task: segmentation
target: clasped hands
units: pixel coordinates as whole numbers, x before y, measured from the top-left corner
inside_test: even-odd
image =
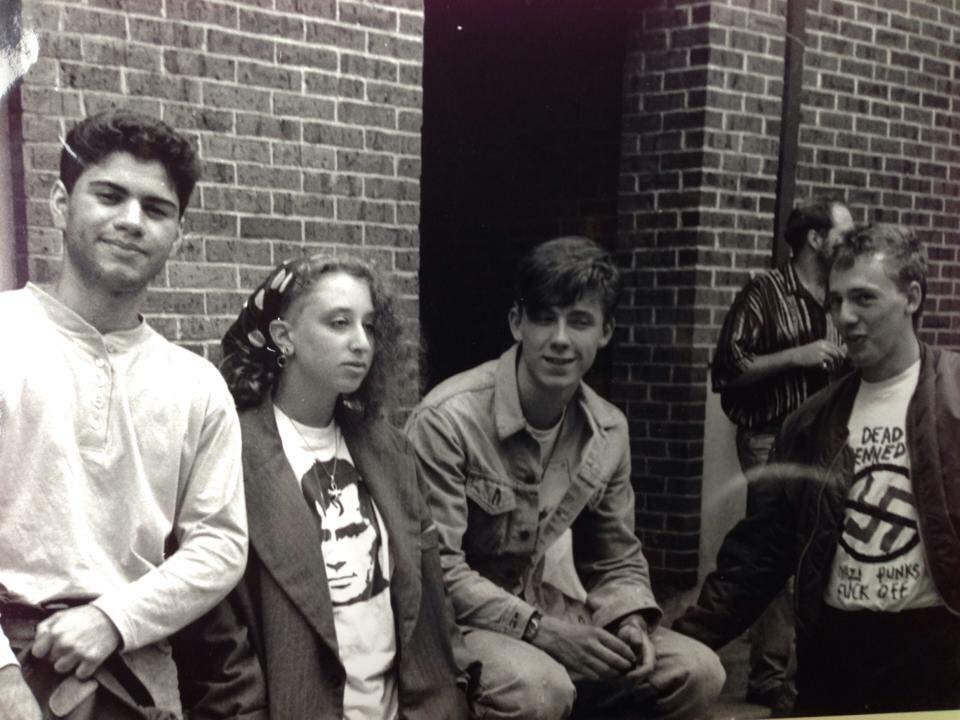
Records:
[[[91,604],[58,611],[38,624],[30,653],[37,658],[48,657],[57,673],[68,673],[72,671],[81,680],[89,678],[106,658],[119,647],[121,640],[120,634],[111,620],[100,610]],[[26,683],[19,668],[11,665],[0,669],[0,720],[40,720],[42,713]]]
[[[649,636],[646,623],[640,614],[634,613],[619,620],[613,632],[592,625],[569,622],[561,619],[543,616],[539,632],[533,642],[536,647],[545,651],[566,668],[573,681],[588,681],[605,680],[625,676],[640,681],[653,670],[656,655],[654,646]]]

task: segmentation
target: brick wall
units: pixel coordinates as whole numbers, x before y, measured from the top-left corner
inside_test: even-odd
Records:
[[[932,264],[928,300],[925,306],[921,336],[928,342],[960,350],[960,1],[919,2],[912,0],[880,0],[876,3],[821,0],[810,11],[797,187],[807,195],[838,186],[845,192],[858,220],[901,223],[915,229],[925,242]]]
[[[780,127],[786,7],[784,0],[645,3],[632,15],[624,77],[619,248],[629,272],[629,301],[622,311],[615,355],[615,396],[630,417],[639,529],[662,587],[688,587],[697,580],[707,367],[719,327],[734,295],[754,271],[770,266]],[[847,198],[857,219],[908,223],[924,235],[933,261],[931,291],[923,326],[925,339],[960,348],[960,233],[960,129],[956,113],[960,106],[960,20],[954,0],[939,2],[809,0],[797,196],[828,192]]]
[[[29,278],[43,283],[54,275],[61,242],[48,214],[47,195],[58,169],[58,137],[78,118],[113,105],[129,106],[160,117],[192,137],[203,163],[203,175],[185,219],[186,237],[182,253],[171,260],[148,294],[147,307],[151,323],[168,337],[217,360],[219,339],[245,296],[271,266],[291,256],[326,249],[363,255],[391,274],[401,295],[413,338],[418,333],[419,199],[423,11],[421,0],[350,1],[346,0],[87,0],[35,3],[41,29],[41,58],[27,76],[13,105],[14,131],[22,135],[23,195],[19,198],[21,267]],[[417,382],[407,383],[413,394],[404,401],[416,401]]]

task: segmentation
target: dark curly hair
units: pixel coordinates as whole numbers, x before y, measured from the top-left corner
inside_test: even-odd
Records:
[[[124,108],[115,108],[86,118],[78,123],[68,132],[60,158],[60,179],[69,194],[77,180],[88,166],[99,163],[112,153],[125,152],[142,161],[159,161],[165,168],[175,187],[179,202],[179,212],[182,218],[201,173],[194,149],[185,137],[160,120]]]
[[[269,322],[283,316],[293,303],[308,293],[325,274],[345,273],[366,283],[370,290],[374,311],[374,351],[371,366],[363,381],[355,392],[341,398],[343,404],[367,417],[377,416],[383,408],[393,406],[398,393],[396,378],[405,358],[401,324],[394,296],[379,273],[369,264],[359,259],[340,256],[315,255],[285,262],[276,268],[251,295],[222,341],[223,357],[220,368],[239,410],[260,404],[275,388],[283,371],[277,361],[281,354],[269,332]]]
[[[594,241],[582,236],[567,236],[546,241],[537,245],[519,261],[514,282],[514,301],[519,309],[529,312],[553,306],[565,306],[575,303],[585,292],[599,292],[606,322],[611,320],[617,305],[621,290],[621,274],[611,255]]]

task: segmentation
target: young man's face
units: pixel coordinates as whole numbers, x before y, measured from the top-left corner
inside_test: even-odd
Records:
[[[607,345],[613,333],[612,323],[604,321],[603,307],[599,296],[596,292],[585,294],[569,306],[519,311],[515,306],[510,312],[509,322],[513,338],[521,344],[521,355],[518,370],[522,385],[526,384],[540,391],[561,393],[576,386],[592,365],[599,349]]]
[[[82,172],[69,195],[59,181],[51,192],[51,206],[56,226],[64,231],[64,272],[72,273],[86,286],[100,288],[114,294],[140,292],[157,275],[180,239],[179,201],[174,184],[164,166],[158,161],[143,161],[125,152],[114,152]]]
[[[865,380],[876,381],[895,376],[907,368],[915,359],[913,352],[916,342],[911,316],[920,307],[921,291],[918,283],[914,282],[904,291],[890,278],[883,254],[867,254],[857,257],[852,267],[845,270],[834,267],[830,274],[827,301],[830,313],[847,347],[847,355],[853,365],[861,369]]]

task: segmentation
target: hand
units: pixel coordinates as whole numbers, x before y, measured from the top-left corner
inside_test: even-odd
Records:
[[[845,351],[843,347],[826,340],[818,340],[795,348],[795,358],[799,367],[818,367],[826,371],[832,371],[839,367],[845,357]]]
[[[33,695],[23,678],[20,668],[14,664],[0,668],[0,720],[42,720],[42,712]]]
[[[648,633],[645,621],[638,615],[630,615],[623,619],[618,627],[616,634],[619,638],[629,645],[638,659],[637,664],[628,674],[632,679],[641,680],[648,676],[653,669],[656,658],[656,650]]]
[[[636,665],[636,657],[628,644],[606,630],[590,625],[567,622],[560,619],[544,616],[538,633],[532,642],[538,648],[545,651],[564,666],[574,681],[607,679],[623,675]]]
[[[40,658],[49,655],[54,668],[57,672],[66,673],[75,669],[76,676],[81,679],[88,679],[105,659],[119,647],[121,639],[119,632],[110,619],[100,610],[92,605],[84,605],[55,613],[37,625],[36,635],[31,651],[34,656]]]

